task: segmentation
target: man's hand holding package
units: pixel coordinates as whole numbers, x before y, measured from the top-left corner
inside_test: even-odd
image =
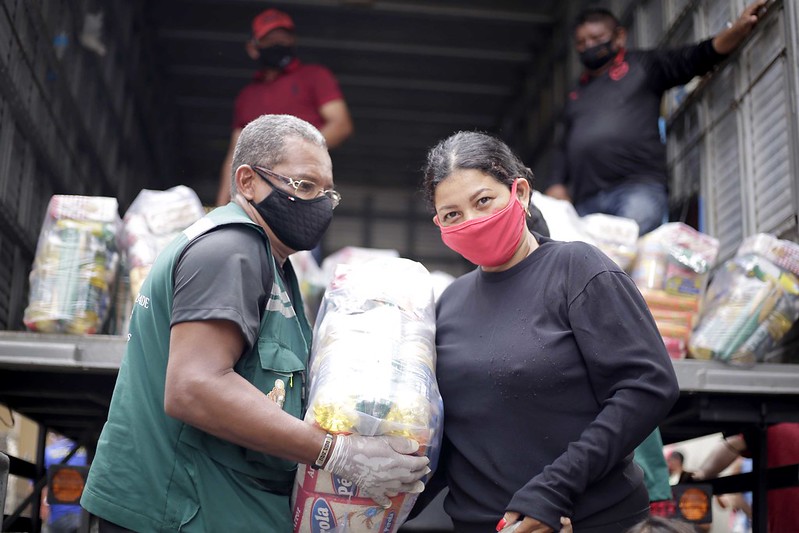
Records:
[[[380,505],[390,506],[389,497],[405,492],[418,493],[425,489],[421,478],[430,472],[428,458],[411,455],[419,450],[418,442],[406,438],[385,436],[367,437],[356,435],[338,435],[329,459],[323,469],[353,482],[365,493]]]

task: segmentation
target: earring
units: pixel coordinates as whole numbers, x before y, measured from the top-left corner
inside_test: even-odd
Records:
[[[531,217],[531,210],[530,212],[529,206],[525,206],[525,212],[527,216],[527,217]]]

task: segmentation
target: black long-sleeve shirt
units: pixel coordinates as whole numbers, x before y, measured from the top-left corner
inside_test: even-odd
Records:
[[[666,152],[659,133],[658,121],[662,96],[667,89],[687,83],[695,76],[704,74],[725,57],[714,50],[711,39],[698,44],[676,49],[637,50],[623,51],[617,55],[609,69],[597,77],[583,76],[578,86],[569,95],[563,114],[563,131],[559,149],[554,154],[550,184],[567,184],[570,188],[573,201],[577,204],[603,190],[627,183],[667,183]]]
[[[443,294],[437,308],[437,376],[445,407],[445,447],[437,477],[445,477],[450,490],[444,506],[460,533],[490,531],[507,509],[535,518],[558,530],[560,516],[571,517],[576,526],[608,524],[647,511],[648,501],[641,471],[632,461],[633,448],[651,433],[676,400],[678,389],[674,370],[646,304],[630,278],[596,248],[583,243],[562,243],[538,236],[541,246],[519,264],[501,273],[487,273],[478,269],[457,279]]]

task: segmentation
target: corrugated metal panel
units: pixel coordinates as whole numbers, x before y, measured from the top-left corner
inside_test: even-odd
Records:
[[[705,35],[715,35],[721,31],[726,27],[727,22],[732,20],[733,15],[732,11],[731,0],[706,0],[702,6],[705,22]]]
[[[667,25],[672,25],[685,11],[691,2],[691,0],[665,0],[666,19]]]
[[[406,222],[393,220],[377,220],[372,225],[372,246],[376,248],[383,249],[388,248],[397,250],[402,257],[408,257],[409,253],[408,244],[408,225]]]
[[[794,191],[795,181],[792,176],[791,165],[789,121],[790,111],[785,74],[785,61],[781,58],[771,66],[754,86],[748,98],[750,114],[752,146],[752,169],[751,176],[755,193],[755,231],[772,231],[782,224],[796,212],[794,204]]]
[[[720,120],[708,134],[709,162],[708,190],[709,196],[706,206],[706,217],[709,233],[720,240],[720,257],[728,257],[732,255],[744,236],[744,212],[742,202],[742,196],[738,131],[736,115],[730,112]]]
[[[745,96],[742,108],[746,114],[747,134],[751,147],[748,156],[749,169],[747,173],[751,181],[749,188],[753,195],[752,222],[749,232],[774,231],[784,226],[787,221],[796,214],[795,187],[791,166],[791,109],[788,82],[786,72],[784,25],[784,10],[780,10],[766,22],[766,26],[754,37],[745,50],[744,59],[746,67],[744,72],[750,88]]]
[[[347,246],[366,246],[363,241],[364,227],[364,220],[358,217],[349,217],[335,216],[325,236],[323,243],[323,248],[328,254]]]
[[[671,172],[670,181],[670,196],[672,200],[678,202],[691,196],[699,187],[701,171],[701,163],[700,152],[702,140],[701,136],[702,132],[699,110],[695,106],[685,110],[677,119],[672,126],[672,130],[667,149],[667,154]]]
[[[636,14],[636,40],[638,48],[654,48],[659,43],[664,31],[664,22],[663,5],[661,0],[648,0],[643,2]]]

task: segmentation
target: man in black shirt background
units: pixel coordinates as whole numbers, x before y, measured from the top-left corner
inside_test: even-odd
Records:
[[[741,44],[762,16],[767,0],[758,0],[745,8],[737,20],[713,38],[694,45],[674,49],[626,50],[627,33],[613,13],[601,8],[589,8],[578,16],[573,33],[575,48],[585,69],[576,88],[570,92],[564,111],[564,131],[559,150],[555,154],[548,195],[573,202],[579,214],[603,213],[635,219],[642,235],[662,224],[667,212],[667,182],[666,153],[658,127],[661,99],[666,90],[686,83],[696,76],[705,74]]]

